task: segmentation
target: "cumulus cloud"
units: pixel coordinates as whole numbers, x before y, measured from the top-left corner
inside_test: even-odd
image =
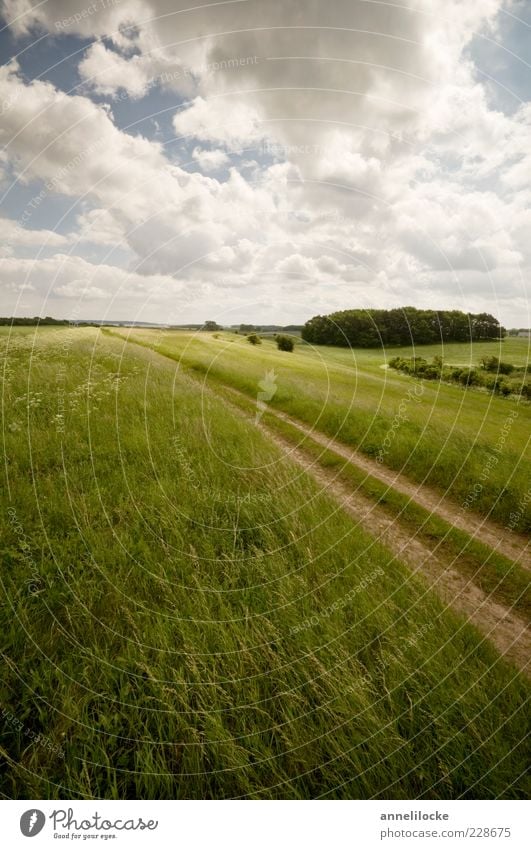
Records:
[[[153,64],[138,54],[128,58],[113,50],[109,49],[99,41],[89,47],[78,67],[79,75],[96,94],[113,96],[122,89],[133,99],[144,97],[157,74],[157,70],[153,71]]]
[[[194,160],[203,171],[209,171],[216,170],[227,165],[231,160],[224,150],[216,149],[210,150],[197,147],[194,150],[192,155]]]
[[[130,310],[141,311],[153,305],[160,310],[168,295],[183,297],[184,283],[158,274],[148,277],[110,265],[91,263],[80,257],[67,254],[57,254],[37,261],[13,257],[5,258],[0,265],[0,285],[4,291],[11,291],[9,303],[5,308],[14,306],[18,297],[22,295],[26,298],[31,293],[28,303],[35,312],[54,310],[58,306],[70,315],[81,306],[86,310],[96,309],[91,317],[97,317],[125,309],[125,317]]]
[[[141,0],[127,0],[123,3],[104,0],[88,3],[84,0],[54,0],[44,3],[40,0],[2,0],[2,13],[14,33],[21,34],[42,30],[57,34],[76,34],[84,36],[95,36],[112,35],[117,43],[126,46],[130,40],[127,33],[123,28],[149,16],[151,12],[151,5]]]
[[[255,144],[264,137],[264,132],[260,126],[260,120],[256,110],[244,103],[237,102],[230,105],[230,118],[227,114],[227,104],[223,98],[208,100],[198,96],[194,101],[176,114],[173,119],[173,125],[177,135],[186,137],[190,137],[204,141],[224,144],[228,149],[237,150]]]
[[[11,250],[16,247],[20,246],[29,247],[53,247],[64,246],[69,243],[69,238],[66,236],[57,232],[43,229],[27,229],[17,222],[5,217],[0,217],[0,226],[6,245]]]
[[[508,115],[494,108],[467,49],[476,35],[495,38],[503,0],[405,1],[398,5],[337,0],[268,0],[206,5],[192,0],[126,0],[117,4],[101,4],[88,14],[85,0],[7,0],[3,11],[15,34],[44,31],[100,38],[84,51],[78,65],[83,94],[64,95],[49,82],[24,80],[15,62],[0,69],[0,99],[7,103],[0,134],[9,165],[19,181],[43,180],[49,191],[81,200],[76,241],[126,248],[139,281],[160,275],[159,286],[185,280],[191,293],[206,293],[216,303],[216,292],[229,288],[264,302],[290,291],[306,292],[307,311],[351,306],[367,298],[375,303],[446,305],[462,297],[464,309],[488,308],[494,283],[512,291],[514,304],[531,263],[528,235],[531,164],[531,106],[528,102]],[[124,91],[133,100],[148,99],[159,87],[176,93],[170,143],[183,142],[182,163],[161,144],[118,129],[109,110],[92,101],[91,93],[111,98]],[[516,308],[500,292],[500,304],[514,316]]]

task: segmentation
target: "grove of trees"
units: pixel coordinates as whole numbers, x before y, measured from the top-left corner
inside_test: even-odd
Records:
[[[360,347],[401,346],[436,343],[442,341],[494,340],[504,336],[506,331],[493,316],[487,313],[474,314],[453,310],[428,310],[411,307],[388,309],[357,309],[340,311],[324,316],[318,315],[307,321],[302,330],[302,338],[306,341],[315,344]]]

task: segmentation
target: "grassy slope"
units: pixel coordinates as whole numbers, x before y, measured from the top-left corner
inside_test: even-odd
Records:
[[[5,457],[10,490],[2,510],[2,636],[7,664],[2,696],[3,793],[17,798],[86,796],[123,797],[343,797],[485,797],[525,795],[524,709],[529,687],[472,629],[446,610],[385,549],[360,530],[254,429],[205,396],[162,361],[151,365],[149,353],[129,346],[122,360],[121,343],[92,330],[72,331],[41,331],[28,369],[33,334],[11,336],[4,400]],[[39,732],[64,751],[64,759],[28,738],[28,731]],[[65,390],[65,432],[57,417]]]
[[[271,340],[253,348],[242,337],[227,333],[219,335],[133,330],[122,330],[121,335],[151,346],[200,373],[234,386],[256,399],[259,382],[268,370],[275,369],[277,390],[270,404],[373,456],[379,455],[402,403],[406,418],[395,431],[383,461],[392,468],[402,470],[415,480],[424,481],[440,489],[457,502],[506,524],[514,513],[522,514],[513,527],[520,530],[531,530],[531,502],[523,504],[531,476],[529,449],[531,405],[455,386],[425,382],[419,400],[406,400],[415,383],[410,377],[382,369],[386,356],[381,352],[299,346],[293,354],[279,353]],[[518,363],[525,362],[528,340],[508,340],[504,357]],[[446,361],[467,362],[471,357],[469,345],[445,346],[443,353]],[[474,346],[472,360],[476,363],[485,352],[498,353],[499,344],[485,344]],[[428,350],[422,349],[423,355],[432,356],[438,349],[430,345]],[[402,352],[409,355],[413,349],[392,349],[391,355]],[[475,489],[479,481],[482,487],[479,493]]]

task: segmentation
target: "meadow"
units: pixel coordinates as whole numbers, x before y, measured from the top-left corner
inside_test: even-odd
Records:
[[[404,472],[410,479],[430,485],[459,505],[526,533],[531,529],[531,500],[527,497],[531,475],[531,456],[529,445],[531,430],[531,404],[515,395],[503,399],[476,388],[464,388],[435,381],[420,381],[387,368],[387,361],[395,356],[409,357],[420,354],[428,360],[439,354],[449,364],[478,365],[483,356],[495,356],[520,367],[529,361],[529,340],[508,338],[504,341],[382,350],[347,349],[297,344],[291,355],[277,350],[273,339],[264,339],[262,344],[252,347],[242,335],[151,331],[123,329],[115,332],[132,342],[146,345],[175,360],[179,367],[193,371],[207,382],[215,381],[236,388],[254,400],[265,375],[274,372],[276,387],[268,405],[291,415],[307,425],[365,453],[369,457],[381,458],[388,468]],[[387,436],[398,431],[398,438],[393,438],[382,453]],[[405,411],[396,428],[396,417],[401,409]]]
[[[351,517],[259,429],[210,389],[223,381],[256,399],[258,381],[274,368],[277,389],[269,402],[369,453],[381,443],[409,382],[380,368],[383,356],[297,347],[293,354],[280,354],[268,340],[254,349],[239,336],[73,328],[25,328],[1,332],[3,375],[2,602],[1,793],[11,798],[522,798],[528,795],[525,716],[530,684],[475,628],[441,602],[411,570]],[[500,432],[512,402],[451,388],[426,386],[403,428],[400,443],[385,460],[460,497]],[[529,462],[522,452],[529,434],[529,408],[520,408],[479,508],[505,518],[508,505],[522,496]],[[496,484],[503,480],[508,495],[496,498]]]

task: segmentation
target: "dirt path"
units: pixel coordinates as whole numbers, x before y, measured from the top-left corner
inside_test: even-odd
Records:
[[[313,429],[284,413],[268,407],[268,413],[296,428],[302,435],[307,436],[320,445],[336,453],[347,461],[413,501],[430,512],[465,532],[477,541],[481,542],[525,568],[531,571],[531,550],[530,541],[523,535],[510,530],[488,519],[481,517],[450,502],[430,487],[413,482],[404,475],[384,467],[361,453],[320,432]],[[242,397],[247,397],[231,387],[225,387],[231,392]]]
[[[508,608],[493,599],[453,567],[451,563],[407,532],[380,507],[368,498],[337,479],[334,474],[320,467],[300,449],[294,448],[291,442],[261,424],[258,428],[321,485],[324,492],[338,501],[344,510],[411,568],[412,572],[423,577],[430,589],[437,593],[446,604],[459,611],[495,645],[499,652],[522,670],[527,672],[531,655],[531,633],[525,622]]]
[[[231,409],[259,429],[292,460],[301,467],[358,523],[370,531],[371,535],[382,542],[399,559],[407,564],[413,573],[423,578],[428,588],[436,593],[448,606],[462,613],[496,648],[500,653],[528,675],[531,653],[531,634],[526,622],[508,608],[498,602],[454,568],[452,561],[414,537],[373,500],[339,480],[334,472],[323,468],[289,440],[262,423],[254,425],[254,417],[229,402]],[[430,511],[461,528],[476,539],[503,553],[529,567],[527,540],[468,513],[463,516],[459,508],[446,502],[441,496],[422,485],[413,484],[402,475],[383,468],[363,455],[279,412],[268,408],[268,412],[291,424],[299,431],[410,498]],[[173,362],[152,349],[139,347],[152,361]],[[211,387],[203,384],[202,389],[218,399],[227,400]],[[224,388],[248,400],[247,396],[229,387]],[[186,375],[191,382],[197,385],[197,379]]]

